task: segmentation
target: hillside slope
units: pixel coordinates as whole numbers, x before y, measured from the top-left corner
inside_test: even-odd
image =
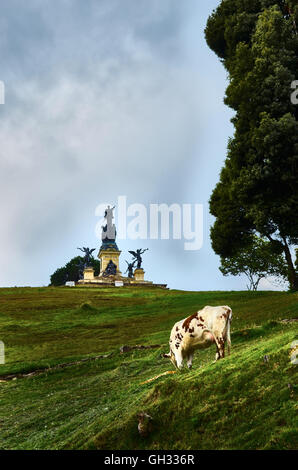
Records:
[[[6,345],[6,365],[0,365],[0,449],[59,449],[63,448],[112,449],[297,449],[297,429],[295,425],[295,408],[297,392],[297,365],[292,364],[289,357],[291,343],[297,338],[297,322],[284,323],[280,320],[298,317],[298,294],[267,292],[193,292],[129,289],[79,289],[49,288],[25,289],[0,289],[0,338]],[[169,332],[174,322],[192,313],[207,304],[215,305],[229,304],[234,312],[232,327],[232,355],[214,364],[215,349],[196,353],[193,370],[164,376],[148,383],[143,382],[173,368],[168,360],[161,358],[161,353],[167,351]],[[137,430],[137,414],[146,411],[152,418],[152,429],[147,437],[140,437]],[[160,344],[160,348],[149,350],[134,350],[120,355],[119,347],[124,344]],[[61,368],[58,364],[83,360],[82,362]],[[23,378],[18,374],[37,371],[38,374]],[[7,374],[17,374],[16,380],[6,380]]]

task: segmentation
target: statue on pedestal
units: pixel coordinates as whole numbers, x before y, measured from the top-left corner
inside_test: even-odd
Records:
[[[86,266],[85,265],[84,261],[80,261],[76,266],[78,269],[78,279],[80,280],[84,278],[84,270]]]
[[[127,265],[128,265],[127,269],[125,273],[129,272],[128,273],[128,277],[130,278],[133,278],[133,269],[135,265],[136,261],[135,259],[132,263],[128,263],[128,261],[126,261]]]
[[[92,249],[87,248],[89,247],[84,247],[82,248],[76,248],[78,249],[84,253],[85,253],[84,262],[84,267],[86,267],[90,266],[90,262],[92,258],[92,252],[95,251],[96,248]]]
[[[136,252],[132,251],[129,251],[130,255],[131,253],[135,259],[136,262],[137,260],[137,269],[141,269],[142,259],[141,255],[147,251],[148,251],[148,247],[147,249],[137,249],[137,251]]]
[[[117,271],[117,267],[116,264],[114,264],[112,260],[110,260],[105,270],[102,275],[104,276],[102,277],[107,277],[112,275],[116,275]]]
[[[115,242],[116,236],[116,228],[114,223],[113,225],[113,211],[115,208],[115,206],[111,208],[109,205],[105,211],[104,219],[105,218],[107,222],[105,226],[102,226],[102,239],[103,243],[106,243],[110,241]]]

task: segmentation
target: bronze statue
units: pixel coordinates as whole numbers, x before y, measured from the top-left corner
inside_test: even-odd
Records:
[[[105,270],[102,275],[104,276],[102,277],[107,277],[111,275],[116,275],[117,271],[117,267],[116,264],[114,264],[112,260],[110,260]]]
[[[86,266],[85,265],[84,261],[82,259],[78,264],[76,264],[77,269],[78,267],[78,279],[80,280],[84,278],[84,270]]]
[[[137,260],[137,269],[141,269],[142,259],[141,255],[146,251],[148,251],[148,247],[147,249],[137,249],[137,251],[136,252],[132,251],[129,251],[130,255],[131,253],[135,259],[136,262]]]
[[[78,249],[84,253],[85,253],[84,262],[84,267],[86,267],[90,266],[90,262],[92,258],[92,252],[95,251],[96,248],[92,249],[87,248],[89,247],[84,247],[82,248],[76,248]]]
[[[124,272],[127,273],[128,271],[128,276],[129,278],[133,278],[133,269],[135,265],[136,261],[135,259],[132,263],[129,263],[127,260],[126,262],[128,266],[126,271]]]

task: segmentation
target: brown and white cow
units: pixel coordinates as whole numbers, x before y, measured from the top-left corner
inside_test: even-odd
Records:
[[[170,353],[163,356],[169,357],[174,365],[180,370],[183,365],[183,360],[186,359],[188,368],[192,368],[192,363],[194,351],[198,349],[203,349],[215,344],[216,346],[216,361],[224,357],[224,349],[226,340],[228,347],[228,353],[230,353],[231,346],[230,331],[230,325],[232,318],[232,309],[227,306],[220,306],[216,307],[206,306],[203,309],[188,317],[176,323],[171,331],[170,340]]]

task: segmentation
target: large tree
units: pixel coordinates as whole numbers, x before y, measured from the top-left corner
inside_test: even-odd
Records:
[[[217,218],[211,230],[212,245],[216,253],[225,258],[233,256],[240,250],[252,243],[252,237],[256,234],[269,240],[274,250],[283,254],[286,260],[289,283],[292,290],[298,290],[298,274],[293,261],[291,246],[298,244],[298,108],[290,100],[292,82],[297,79],[298,63],[298,8],[297,1],[255,0],[224,0],[209,18],[206,29],[206,38],[209,45],[221,59],[228,72],[230,82],[226,92],[225,103],[236,111],[232,121],[235,127],[235,133],[228,146],[228,154],[217,185],[210,199],[210,211]]]

